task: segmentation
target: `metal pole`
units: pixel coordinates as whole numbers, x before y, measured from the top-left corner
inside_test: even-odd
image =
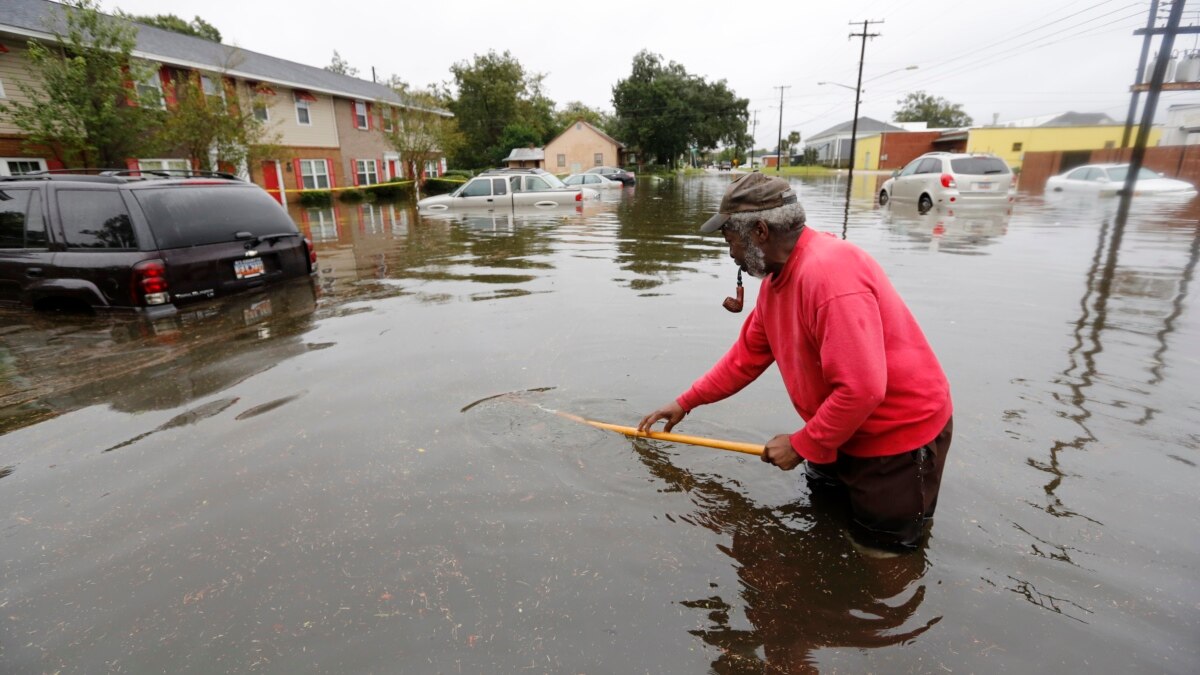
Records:
[[[860,35],[852,33],[850,37],[861,36],[862,40],[857,82],[855,91],[856,95],[852,128],[848,176],[844,209],[843,240],[846,236],[846,230],[848,226],[848,218],[852,187],[853,171],[855,162],[856,140],[862,79],[863,64],[865,57],[865,46],[867,37],[874,37],[879,34],[868,34],[867,32],[870,21],[863,20],[863,31]]]
[[[752,125],[752,136],[750,152],[750,160],[749,164],[752,170],[753,169],[755,134],[756,134],[757,120],[757,114],[758,110],[753,110],[754,117]]]
[[[1137,176],[1143,165],[1146,145],[1160,95],[1169,59],[1160,58],[1156,60],[1138,132],[1133,149],[1115,224],[1114,239],[1118,247],[1136,184]],[[1185,4],[1185,0],[1173,0],[1167,25],[1160,45],[1159,56],[1171,54]]]
[[[789,86],[780,86],[776,88],[780,89],[780,107],[779,122],[777,144],[777,157],[776,168],[778,174],[781,170],[781,150],[782,130],[783,102],[784,90],[791,87]]]
[[[1132,128],[1140,93],[1136,89],[1132,94],[1121,144],[1122,149],[1128,147]],[[1143,45],[1141,51],[1135,78],[1135,86],[1142,83],[1152,35],[1148,32],[1144,37]],[[1150,8],[1146,27],[1148,31],[1154,28],[1159,0],[1151,0]]]

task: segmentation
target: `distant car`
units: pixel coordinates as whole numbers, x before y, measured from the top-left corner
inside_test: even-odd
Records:
[[[732,169],[732,164],[728,161],[724,161],[719,163],[719,170],[724,171],[728,171]]]
[[[587,170],[583,173],[590,174],[599,174],[613,180],[618,180],[626,186],[631,186],[636,184],[636,173],[613,167],[603,166],[599,166]]]
[[[928,212],[935,205],[993,204],[1011,202],[1015,197],[1016,178],[1007,164],[1000,158],[990,154],[931,152],[914,159],[884,183],[878,196],[880,205],[886,205],[891,201],[916,204],[920,213]]]
[[[1045,190],[1049,192],[1068,192],[1080,194],[1114,195],[1123,189],[1130,165],[1126,164],[1094,164],[1079,167],[1048,179]],[[1152,195],[1190,197],[1197,195],[1197,189],[1193,184],[1180,180],[1167,178],[1143,167],[1139,172],[1134,187],[1134,195]]]
[[[315,250],[285,211],[262,188],[227,174],[182,171],[66,170],[0,178],[0,301],[37,309],[79,311],[130,311],[154,318],[175,315],[184,304],[243,292],[289,279],[310,277],[317,272]]]
[[[593,189],[603,190],[606,189],[619,189],[624,187],[624,182],[604,175],[593,173],[584,173],[582,174],[573,174],[562,180],[565,185],[572,186],[581,186]]]
[[[451,193],[427,197],[417,202],[418,211],[437,211],[455,208],[493,209],[526,206],[551,207],[579,202],[598,198],[598,191],[586,187],[566,185],[554,175],[539,169],[494,169],[482,173]]]

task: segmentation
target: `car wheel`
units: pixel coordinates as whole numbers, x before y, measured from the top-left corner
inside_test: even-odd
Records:
[[[928,213],[933,207],[933,202],[931,198],[928,194],[922,194],[918,202],[918,211],[922,214]]]
[[[884,206],[888,203],[889,199],[888,193],[883,189],[879,194],[879,202],[880,206]]]

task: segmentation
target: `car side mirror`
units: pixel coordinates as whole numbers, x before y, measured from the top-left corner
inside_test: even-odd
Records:
[[[891,177],[894,178],[898,176],[899,174],[899,170],[894,169],[891,173]]]

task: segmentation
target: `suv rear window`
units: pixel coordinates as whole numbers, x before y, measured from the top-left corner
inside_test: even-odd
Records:
[[[165,249],[179,248],[234,241],[234,233],[245,232],[255,236],[297,232],[296,226],[278,204],[257,187],[176,186],[151,188],[132,191],[145,214],[158,247]]]
[[[67,248],[137,249],[137,245],[130,218],[120,194],[114,190],[58,190],[56,196]]]
[[[1010,172],[1007,164],[998,158],[990,157],[968,157],[951,159],[952,170],[956,174],[977,175],[1000,174],[1005,174]]]

